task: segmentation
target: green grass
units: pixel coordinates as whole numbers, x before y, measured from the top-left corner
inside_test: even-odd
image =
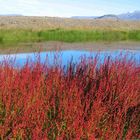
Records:
[[[80,42],[105,41],[124,41],[128,40],[133,41],[140,41],[140,30],[128,31],[118,31],[100,30],[93,30],[89,31],[83,30],[66,30],[60,29],[46,30],[40,31],[26,30],[20,29],[22,30],[16,29],[18,30],[11,29],[9,30],[3,29],[1,30],[0,31],[0,44],[14,44],[24,42],[37,42],[50,41],[54,41],[73,42]]]

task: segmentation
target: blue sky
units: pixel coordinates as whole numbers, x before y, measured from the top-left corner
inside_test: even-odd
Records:
[[[62,17],[81,16],[100,16],[106,14],[117,14],[121,13],[132,12],[136,10],[140,10],[140,0],[0,0],[0,14],[20,14],[30,16],[57,16]]]

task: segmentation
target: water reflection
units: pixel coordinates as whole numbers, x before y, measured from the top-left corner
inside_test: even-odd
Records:
[[[45,62],[46,58],[49,60],[49,64],[51,65],[54,64],[54,57],[55,55],[55,60],[61,59],[58,61],[62,63],[62,65],[66,65],[72,60],[74,61],[72,62],[78,63],[81,59],[81,57],[90,57],[94,58],[98,53],[100,59],[100,63],[102,63],[106,56],[111,56],[112,60],[113,59],[117,57],[120,57],[120,54],[125,55],[127,54],[128,60],[131,57],[133,57],[137,63],[138,64],[140,64],[140,51],[130,51],[126,50],[108,51],[100,51],[102,52],[97,51],[91,52],[87,51],[69,50],[65,50],[67,51],[55,52],[50,52],[32,53],[28,53],[16,54],[4,55],[0,55],[0,62],[2,62],[4,60],[8,60],[15,61],[14,65],[15,64],[17,66],[22,66],[26,63],[27,59],[32,62],[34,62],[38,59],[38,55],[40,57],[40,61],[43,63]]]

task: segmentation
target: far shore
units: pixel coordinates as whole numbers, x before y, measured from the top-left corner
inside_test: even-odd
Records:
[[[122,42],[98,42],[74,43],[69,43],[54,41],[47,41],[49,42],[33,43],[21,43],[13,47],[8,48],[8,47],[0,49],[0,54],[4,54],[21,53],[35,52],[42,51],[53,51],[70,50],[77,50],[94,51],[105,51],[122,50],[131,50],[140,51],[140,42],[120,41]]]

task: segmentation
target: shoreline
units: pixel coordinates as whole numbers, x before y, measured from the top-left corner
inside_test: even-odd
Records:
[[[17,45],[18,46],[12,48],[0,49],[0,54],[9,54],[16,53],[14,54],[21,53],[28,53],[32,52],[53,51],[72,50],[77,50],[94,51],[106,51],[123,50],[133,50],[140,51],[140,42],[120,41],[122,42],[97,42],[73,43],[68,43],[56,41],[47,41],[49,42],[32,43],[21,43]]]

